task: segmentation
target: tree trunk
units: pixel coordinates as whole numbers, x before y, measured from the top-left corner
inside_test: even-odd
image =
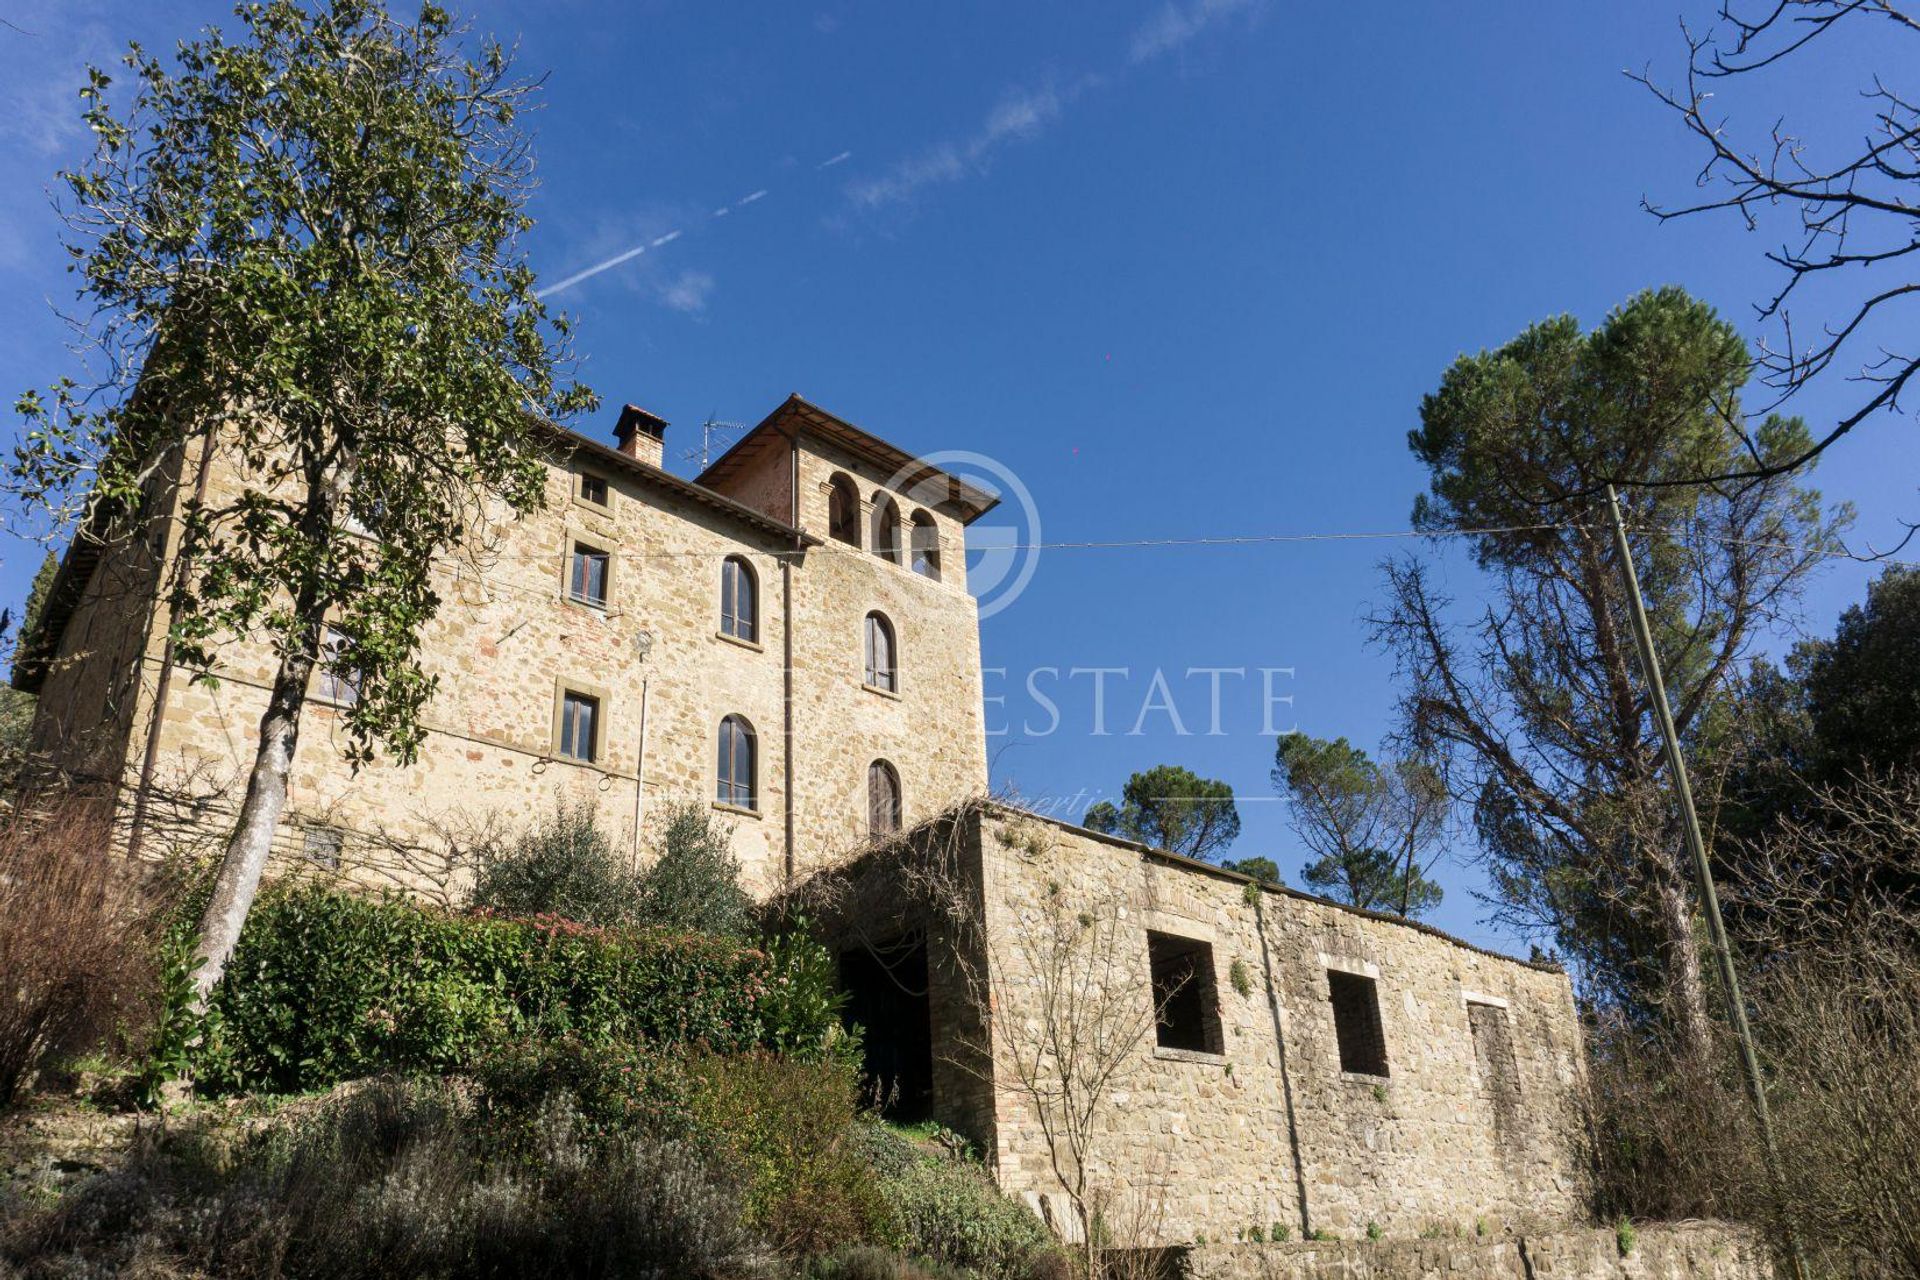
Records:
[[[1669,859],[1658,875],[1657,891],[1670,1026],[1678,1033],[1684,1055],[1697,1061],[1705,1061],[1711,1046],[1711,1023],[1691,895]]]
[[[194,1013],[203,1012],[212,990],[222,976],[253,903],[286,802],[290,772],[297,744],[301,709],[313,666],[318,627],[307,642],[282,657],[260,725],[259,742],[238,824],[228,842],[215,879],[211,898],[200,923],[196,957]]]

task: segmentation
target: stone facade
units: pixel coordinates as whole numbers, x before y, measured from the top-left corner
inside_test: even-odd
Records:
[[[337,859],[352,873],[445,897],[458,894],[462,869],[446,860],[447,837],[492,816],[516,826],[549,811],[562,793],[594,800],[604,825],[630,840],[638,812],[644,840],[670,805],[690,801],[722,808],[748,881],[765,892],[868,835],[868,765],[886,759],[899,774],[903,814],[910,823],[985,788],[977,614],[964,582],[963,525],[993,500],[953,484],[931,497],[910,487],[896,450],[794,397],[693,484],[646,462],[647,435],[628,433],[628,453],[558,434],[543,507],[519,519],[503,518],[438,567],[443,606],[423,636],[423,666],[440,679],[418,763],[348,768],[340,710],[318,678],[304,720],[282,841],[286,855]],[[65,774],[121,786],[123,817],[145,772],[164,801],[145,821],[223,835],[250,766],[274,658],[264,643],[232,643],[211,683],[171,668],[155,551],[170,522],[156,518],[154,535],[70,554],[33,737],[37,752]],[[856,546],[827,537],[827,485],[836,475],[934,521],[942,543],[939,580],[873,554],[869,528]],[[756,740],[754,805],[718,805],[716,736],[723,716],[744,717]],[[721,633],[721,570],[730,557],[746,565],[756,588],[758,628],[750,643]],[[559,751],[558,705],[567,690],[599,700],[593,761],[570,760]],[[882,692],[864,681],[863,630],[869,611],[884,613],[898,641],[897,686]],[[571,600],[568,577],[576,544],[609,555],[604,607]],[[239,460],[216,448],[206,468],[205,498],[217,505],[248,483]],[[159,488],[156,509],[175,511],[197,473]],[[802,478],[799,496],[767,475]]]
[[[976,1139],[1005,1188],[1072,1233],[1044,1105],[1009,1063],[1048,1021],[1047,941],[1086,934],[1105,946],[1086,991],[1128,1032],[1099,1085],[1102,1115],[1087,1166],[1114,1229],[1150,1243],[1232,1239],[1254,1227],[1407,1238],[1568,1222],[1583,1206],[1580,1031],[1566,975],[1482,951],[1432,931],[978,800],[987,788],[977,613],[965,586],[964,527],[995,500],[795,396],[690,483],[659,469],[664,422],[628,406],[613,449],[555,430],[544,506],[518,519],[505,512],[435,569],[443,606],[423,636],[423,665],[440,680],[416,765],[347,767],[339,688],[317,678],[305,714],[280,854],[454,902],[464,888],[458,834],[488,820],[519,827],[569,795],[594,801],[603,824],[640,851],[670,805],[689,802],[722,810],[748,882],[762,894],[834,886],[815,906],[838,945],[875,1074],[901,1090],[897,1097]],[[248,770],[274,659],[261,641],[231,643],[211,682],[177,669],[165,640],[174,520],[190,490],[219,506],[248,484],[240,462],[217,447],[155,483],[148,516],[119,541],[78,540],[53,588],[40,657],[21,668],[40,695],[34,742],[52,766],[113,793],[126,828],[143,838],[224,837]],[[725,716],[751,725],[756,753],[751,804],[729,803],[717,787],[717,742]],[[877,760],[896,772],[907,835],[873,845],[868,774]],[[731,562],[754,584],[756,628],[745,638],[722,627],[722,574]],[[866,625],[877,612],[895,640],[897,678],[881,689],[866,677]],[[561,749],[566,695],[592,698],[599,714],[584,761]],[[607,556],[604,601],[570,598],[576,549]]]
[[[1497,956],[1418,925],[1349,908],[1011,809],[982,805],[962,816],[958,833],[916,832],[900,856],[913,865],[936,843],[978,928],[953,930],[954,905],[920,916],[879,853],[854,867],[835,930],[849,949],[924,929],[930,954],[927,1011],[947,1061],[933,1064],[933,1115],[981,1143],[1006,1190],[1023,1195],[1064,1233],[1073,1229],[1037,1095],[1012,1062],[1033,1055],[1063,1003],[1098,1004],[1048,972],[1061,962],[1050,941],[1066,930],[1109,952],[1068,958],[1082,984],[1127,998],[1066,1028],[1081,1046],[1103,1040],[1120,1045],[1088,1170],[1118,1228],[1152,1242],[1230,1239],[1253,1227],[1363,1235],[1371,1224],[1387,1237],[1565,1224],[1584,1213],[1583,1048],[1569,981],[1562,972]],[[1186,965],[1189,1026],[1156,1023],[1156,955]],[[983,1036],[971,1010],[990,1005],[993,1034]],[[890,920],[875,904],[899,902]],[[1373,1059],[1343,1063],[1346,1051]]]

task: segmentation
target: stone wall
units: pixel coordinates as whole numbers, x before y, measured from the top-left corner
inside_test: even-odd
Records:
[[[1111,1101],[1091,1171],[1142,1237],[1162,1241],[1232,1238],[1249,1227],[1285,1223],[1298,1239],[1314,1228],[1352,1237],[1374,1225],[1387,1236],[1566,1223],[1583,1210],[1582,1046],[1567,976],[1488,953],[1433,931],[1271,887],[1255,892],[1242,877],[1013,811],[989,809],[977,827],[998,1056],[1031,1038],[1051,992],[1035,942],[1065,926],[1112,938],[1112,955],[1099,957],[1100,986],[1126,988],[1150,1029],[1107,1086]],[[1004,1188],[1027,1195],[1056,1223],[1067,1222],[1034,1097],[1016,1087],[997,1056],[993,1158]],[[1183,952],[1198,947],[1209,1043],[1169,1048],[1153,1030],[1150,934]],[[1349,974],[1375,997],[1385,1062],[1344,1070],[1331,992]]]
[[[1586,1229],[1486,1240],[1476,1238],[1370,1243],[1213,1243],[1182,1250],[1174,1273],[1192,1280],[1772,1280],[1775,1273],[1768,1251],[1751,1231],[1714,1222],[1639,1228],[1626,1252],[1612,1229]]]

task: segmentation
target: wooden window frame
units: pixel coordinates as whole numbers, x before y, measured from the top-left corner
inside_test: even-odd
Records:
[[[569,603],[604,613],[612,608],[616,555],[611,549],[601,546],[595,539],[575,533],[569,533],[563,565],[563,595]],[[603,577],[601,598],[597,601],[575,593],[576,567],[583,554],[590,556],[598,556],[604,559]]]
[[[878,610],[869,610],[863,618],[862,631],[863,666],[863,686],[880,693],[898,696],[900,689],[900,648],[898,632],[888,616]],[[876,666],[873,639],[875,622],[886,636],[888,651],[888,665],[884,670]]]
[[[877,838],[896,834],[904,828],[904,801],[903,788],[898,768],[884,758],[876,758],[869,763],[867,779],[869,836]],[[875,824],[876,811],[874,785],[877,774],[886,777],[890,782],[892,804],[891,825],[883,829]]]
[[[550,742],[552,757],[572,763],[605,769],[607,732],[612,706],[611,696],[605,688],[580,681],[561,678],[555,681]],[[592,700],[595,704],[591,758],[584,759],[564,751],[565,709],[569,696]]]
[[[314,697],[318,700],[342,709],[349,709],[357,705],[362,695],[360,674],[357,670],[342,674],[328,669],[326,665],[328,652],[344,645],[346,637],[338,628],[330,624],[323,624],[320,656],[316,663],[315,688]]]
[[[614,488],[609,477],[598,472],[582,470],[574,473],[571,483],[571,495],[574,502],[585,509],[603,515],[612,512]],[[588,482],[599,484],[603,497],[597,500],[587,495]]]
[[[714,777],[714,805],[728,811],[757,815],[760,811],[759,775],[760,771],[759,736],[750,719],[741,713],[728,713],[722,716],[716,727],[715,751],[712,757],[716,766]],[[732,724],[737,724],[743,732],[746,756],[745,801],[739,799],[740,783],[733,777],[733,766],[737,763],[734,747],[728,750],[728,772],[723,775],[719,767],[719,749]]]
[[[721,568],[720,599],[720,636],[735,642],[756,648],[760,648],[761,618],[759,575],[747,558],[738,554],[724,557]],[[743,580],[750,606],[743,621],[738,606],[739,589],[734,588],[733,615],[729,615],[729,569],[738,569],[737,579]],[[740,629],[743,625],[746,630],[743,635]]]

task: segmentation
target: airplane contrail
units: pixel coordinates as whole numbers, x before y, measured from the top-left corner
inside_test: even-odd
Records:
[[[574,286],[597,275],[620,265],[646,252],[647,246],[642,244],[536,291],[536,297],[544,298]]]

